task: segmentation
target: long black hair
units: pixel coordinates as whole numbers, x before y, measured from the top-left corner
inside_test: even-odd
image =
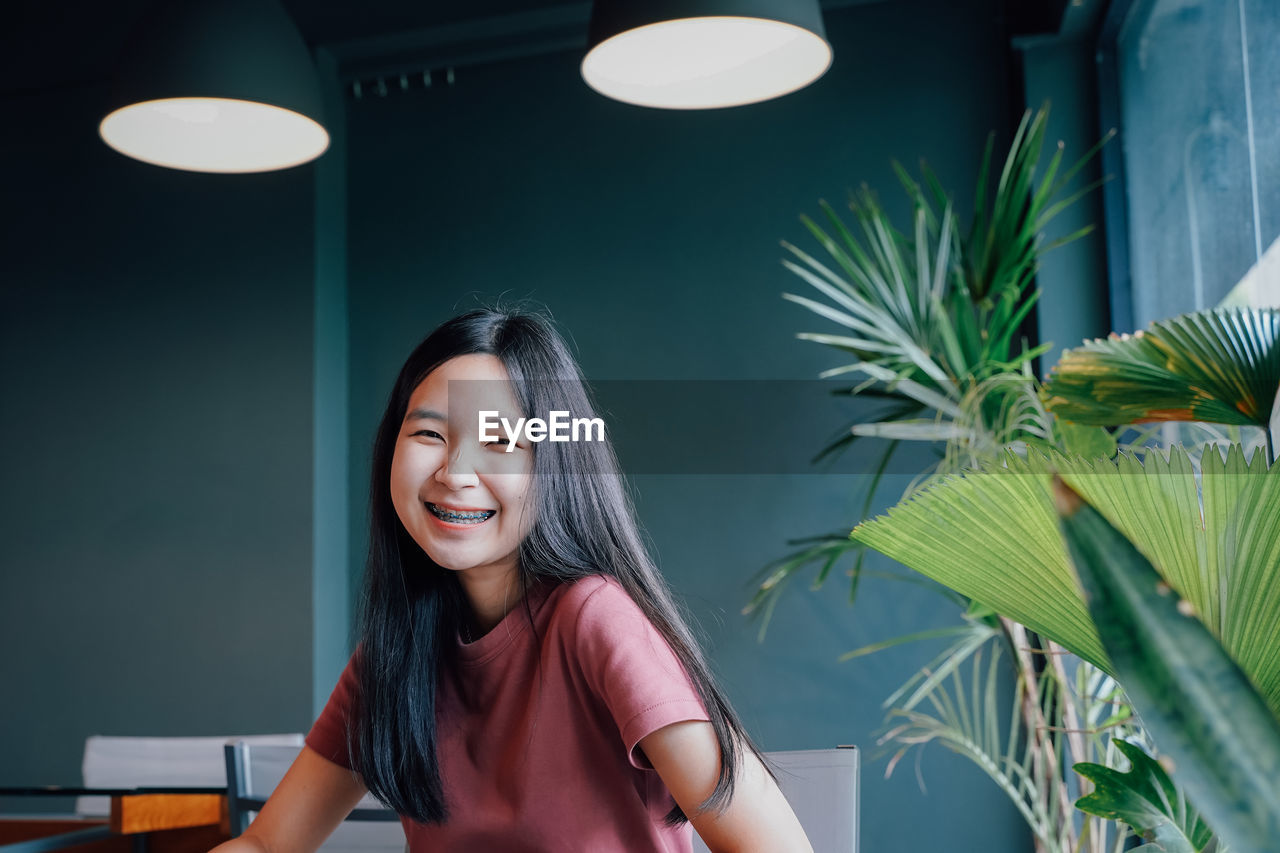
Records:
[[[422,823],[443,822],[447,815],[437,752],[436,699],[439,680],[452,664],[457,634],[470,610],[454,574],[439,567],[410,537],[393,507],[388,486],[394,450],[412,392],[431,371],[454,356],[490,353],[504,364],[524,417],[559,409],[594,417],[594,408],[576,361],[548,321],[535,314],[484,309],[460,315],[440,326],[413,351],[400,371],[375,439],[372,460],[370,549],[363,596],[357,668],[360,688],[349,733],[352,763],[370,792],[399,813]],[[568,583],[593,574],[614,577],[673,648],[702,700],[719,741],[722,757],[718,784],[701,809],[719,810],[728,805],[745,749],[759,755],[715,682],[694,638],[642,542],[633,507],[612,448],[606,441],[540,443],[535,449],[532,482],[533,524],[518,550],[519,582],[525,591],[539,582]],[[677,805],[666,818],[672,825],[687,819]]]

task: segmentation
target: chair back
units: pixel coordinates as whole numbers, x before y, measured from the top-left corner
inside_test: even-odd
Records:
[[[224,745],[225,773],[228,785],[228,806],[232,836],[242,834],[300,753],[301,747],[255,743],[245,740],[235,740]],[[407,845],[399,816],[370,795],[366,795],[319,849],[325,853],[404,853]]]
[[[203,737],[142,737],[93,735],[86,739],[82,765],[84,787],[101,788],[167,787],[226,787],[227,781],[223,748],[230,738],[225,736]],[[75,814],[85,817],[102,817],[110,814],[110,797],[85,796],[77,798]],[[253,743],[293,745],[295,750],[301,747],[304,736],[299,733],[240,736],[240,740]]]
[[[808,838],[815,853],[857,853],[859,817],[858,794],[859,753],[856,747],[841,747],[836,749],[769,752],[765,756],[777,779],[780,789],[795,813]],[[694,853],[707,853],[707,848],[694,832]]]

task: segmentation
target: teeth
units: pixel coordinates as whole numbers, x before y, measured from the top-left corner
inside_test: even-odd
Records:
[[[432,513],[443,520],[458,523],[479,523],[494,515],[496,511],[475,511],[461,512],[443,509],[431,503],[426,503]]]

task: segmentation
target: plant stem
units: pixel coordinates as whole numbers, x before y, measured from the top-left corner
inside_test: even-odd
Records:
[[[1091,757],[1087,752],[1084,736],[1072,693],[1068,688],[1069,682],[1063,660],[1066,650],[1052,641],[1048,641],[1046,649],[1054,676],[1057,680],[1070,759],[1068,767],[1080,762],[1089,761]],[[1095,836],[1089,836],[1086,825],[1084,835],[1079,841],[1083,850],[1085,843],[1093,853],[1104,853],[1104,846],[1106,839],[1105,831],[1099,833]],[[1093,785],[1088,780],[1080,778],[1080,795],[1084,796],[1092,791]],[[1074,814],[1068,812],[1064,814],[1069,826],[1074,827]],[[1064,784],[1063,792],[1067,790]]]
[[[1036,774],[1045,781],[1062,776],[1053,742],[1040,700],[1039,677],[1030,650],[1030,643],[1025,627],[1005,617],[999,617],[1009,638],[1018,662],[1019,674],[1026,686],[1023,702],[1023,713],[1027,736],[1036,742]],[[1072,851],[1076,847],[1073,813],[1074,808],[1065,784],[1057,785],[1061,832],[1058,849]],[[1041,805],[1047,813],[1056,808],[1054,803],[1045,802]],[[1048,840],[1037,838],[1037,850],[1041,850]]]

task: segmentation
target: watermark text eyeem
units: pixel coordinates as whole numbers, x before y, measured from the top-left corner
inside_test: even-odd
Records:
[[[552,410],[546,420],[538,418],[518,418],[513,425],[507,418],[501,417],[499,411],[483,410],[478,412],[479,422],[479,440],[484,441],[497,441],[504,437],[497,432],[500,426],[508,440],[505,452],[513,452],[521,436],[534,443],[549,440],[553,442],[580,441],[604,441],[604,421],[600,418],[571,418],[568,411]]]

